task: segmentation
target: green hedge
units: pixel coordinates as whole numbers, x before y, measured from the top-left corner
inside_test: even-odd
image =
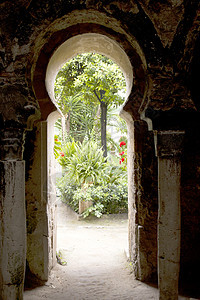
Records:
[[[84,217],[87,217],[89,215],[94,215],[99,217],[103,214],[114,214],[127,212],[128,208],[128,196],[127,185],[121,183],[115,184],[101,185],[97,186],[93,185],[85,185],[84,187],[80,187],[73,185],[67,184],[63,188],[63,184],[59,183],[58,187],[61,193],[61,197],[63,202],[67,203],[74,211],[78,212],[79,206],[79,201],[93,200],[93,206],[87,209],[83,214]]]

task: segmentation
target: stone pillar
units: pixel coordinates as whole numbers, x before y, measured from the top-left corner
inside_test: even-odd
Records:
[[[157,202],[157,160],[155,157],[153,132],[149,132],[145,121],[139,120],[133,120],[133,116],[128,112],[122,110],[119,115],[127,122],[128,136],[127,160],[128,164],[128,232],[129,260],[133,263],[133,267],[136,279],[143,281],[149,281],[154,279],[157,274]]]
[[[26,250],[26,226],[25,203],[25,171],[23,158],[24,130],[32,130],[32,126],[34,121],[40,118],[40,113],[38,105],[32,97],[27,93],[27,89],[20,84],[8,83],[0,87],[0,176],[0,299],[5,300],[18,300],[23,299],[23,293],[25,266]]]
[[[48,216],[49,212],[47,209],[47,121],[39,122],[35,128],[34,138],[31,133],[27,133],[24,156],[28,161],[30,158],[29,151],[29,147],[34,147],[34,152],[31,156],[31,167],[28,171],[28,177],[26,181],[26,202],[27,224],[27,270],[26,275],[29,281],[28,284],[31,285],[31,278],[34,278],[42,282],[48,280],[50,247],[48,247],[49,242],[48,221]]]
[[[5,300],[10,300],[23,299],[24,274],[25,272],[26,242],[26,229],[25,206],[25,182],[24,173],[25,175],[24,161],[22,161],[23,136],[24,132],[22,128],[14,128],[14,126],[4,128],[1,132],[0,157],[1,157],[0,164],[0,215],[1,213],[0,222],[0,299]]]
[[[159,200],[158,223],[158,274],[159,296],[159,300],[178,300],[178,287],[180,263],[180,250],[181,228],[180,190],[181,166],[181,157],[183,142],[184,132],[180,131],[161,131],[159,132],[155,132],[155,140],[156,154],[158,158],[158,196]]]

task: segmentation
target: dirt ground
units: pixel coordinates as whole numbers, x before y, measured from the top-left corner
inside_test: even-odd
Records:
[[[128,223],[126,214],[110,216],[105,216],[100,219],[78,220],[77,215],[68,208],[65,204],[58,202],[58,218],[57,241],[57,250],[61,264],[58,263],[51,273],[49,280],[44,286],[30,290],[24,291],[24,300],[31,300],[45,299],[54,300],[134,300],[143,300],[158,299],[158,290],[154,287],[148,285],[135,280],[131,267],[127,261],[126,251],[128,246],[128,232],[127,227]],[[179,297],[180,300],[189,299],[193,298]]]

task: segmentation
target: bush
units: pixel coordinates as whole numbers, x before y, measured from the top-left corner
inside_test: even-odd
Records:
[[[79,186],[75,184],[71,184],[67,179],[66,176],[63,176],[62,178],[57,181],[57,187],[60,193],[61,197],[61,201],[69,205],[74,211],[78,213],[79,205],[79,204],[74,198],[74,194],[79,187]]]
[[[92,183],[96,184],[102,176],[106,167],[106,161],[103,155],[103,151],[98,146],[96,142],[92,141],[84,141],[82,144],[78,142],[77,143],[73,141],[74,142],[68,142],[63,148],[63,152],[61,152],[61,159],[60,157],[59,162],[64,169],[66,179],[73,182],[78,185],[86,183]]]
[[[88,208],[83,214],[84,218],[91,214],[99,217],[103,214],[114,214],[127,212],[128,206],[127,172],[119,165],[119,161],[117,159],[117,164],[112,157],[104,159],[102,150],[98,148],[97,144],[93,141],[83,143],[83,144],[73,142],[71,143],[72,149],[70,149],[70,142],[65,146],[62,156],[59,160],[60,163],[63,167],[64,175],[58,182],[57,186],[61,194],[62,201],[66,203],[77,213],[79,209],[79,201],[85,201],[89,200],[93,202],[93,206]]]
[[[79,206],[79,201],[86,201],[88,200],[93,201],[93,206],[87,209],[83,214],[84,217],[86,217],[90,214],[99,217],[103,214],[114,214],[127,212],[128,208],[128,199],[127,186],[120,184],[110,184],[107,186],[100,186],[102,185],[97,186],[93,185],[86,187],[77,188],[73,193],[72,199],[70,201],[67,195],[67,200],[65,200],[77,213]],[[68,190],[72,191],[67,186],[65,194],[67,194]]]

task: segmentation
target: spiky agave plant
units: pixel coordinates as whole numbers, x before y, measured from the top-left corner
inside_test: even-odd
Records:
[[[69,160],[68,159],[68,164],[66,170],[71,179],[74,183],[82,185],[85,183],[96,184],[100,179],[106,167],[106,159],[104,158],[102,149],[98,147],[97,143],[93,141],[85,141],[81,144],[82,143],[77,143],[76,146],[76,150]]]

